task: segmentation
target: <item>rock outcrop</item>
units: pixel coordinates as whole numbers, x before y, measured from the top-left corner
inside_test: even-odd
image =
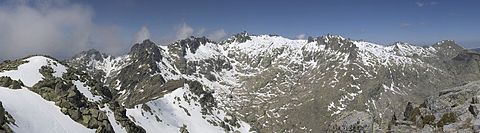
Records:
[[[9,126],[9,124],[10,124],[14,125],[14,121],[8,113],[9,112],[6,112],[2,104],[2,102],[0,102],[0,133],[13,133],[13,132]]]
[[[389,131],[396,132],[476,132],[480,131],[480,118],[479,113],[480,101],[480,81],[476,81],[462,86],[444,90],[441,91],[435,95],[428,97],[421,105],[415,105],[409,102],[404,112],[404,116],[397,116],[399,117],[403,117],[403,119],[394,120],[390,122]]]

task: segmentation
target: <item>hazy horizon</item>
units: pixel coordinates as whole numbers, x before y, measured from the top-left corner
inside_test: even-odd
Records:
[[[106,53],[116,55],[126,53],[137,39],[142,32],[147,32],[150,39],[163,45],[191,36],[205,36],[210,39],[218,41],[243,31],[254,34],[275,34],[294,39],[311,36],[315,37],[328,34],[339,35],[357,40],[363,40],[389,46],[395,42],[404,42],[421,46],[430,45],[442,40],[453,40],[467,48],[475,48],[480,47],[480,25],[480,17],[473,17],[480,11],[477,7],[480,1],[470,0],[460,2],[444,0],[383,1],[368,0],[358,1],[328,1],[324,0],[318,1],[309,0],[301,1],[222,1],[218,0],[196,1],[144,1],[122,0],[106,0],[102,1],[90,0],[79,1],[71,0],[0,0],[0,45],[2,49],[0,53],[0,60],[20,58],[32,54],[46,54],[62,59],[70,57],[79,52],[93,48]]]

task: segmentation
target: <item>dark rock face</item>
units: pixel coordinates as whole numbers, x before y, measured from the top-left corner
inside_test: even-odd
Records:
[[[129,99],[128,101],[124,101],[127,106],[131,107],[140,102],[151,98],[152,95],[144,95],[147,94],[156,94],[157,92],[161,92],[164,90],[157,89],[164,85],[167,82],[163,76],[158,74],[164,71],[160,69],[159,66],[163,57],[159,47],[154,43],[149,40],[146,40],[141,43],[138,43],[134,45],[129,53],[131,59],[129,64],[121,69],[118,75],[109,80],[112,88],[115,87],[114,85],[117,81],[122,84],[120,86],[120,91],[126,90],[126,94],[119,95],[120,99]],[[143,92],[135,91],[137,90],[143,90]]]
[[[12,120],[9,119],[12,119],[9,115],[5,110],[3,107],[1,100],[0,102],[0,132],[3,133],[13,133],[13,132],[9,126],[7,125],[10,123],[12,123]]]
[[[148,40],[144,40],[142,43],[138,43],[134,45],[129,53],[134,61],[135,62],[145,62],[156,61],[160,61],[162,57],[161,56],[160,51],[157,45],[151,41],[147,39]]]

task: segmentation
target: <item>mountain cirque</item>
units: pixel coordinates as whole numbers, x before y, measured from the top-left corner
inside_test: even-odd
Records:
[[[32,58],[42,58],[37,56],[1,63],[0,76],[5,76],[23,84],[20,90],[30,89],[49,101],[62,101],[63,89],[80,99],[84,99],[85,105],[64,100],[74,105],[65,112],[60,110],[56,112],[66,114],[76,121],[68,110],[77,110],[86,109],[97,110],[106,115],[102,124],[89,125],[90,121],[82,122],[84,116],[93,116],[88,111],[77,121],[88,129],[94,129],[98,132],[235,132],[368,132],[374,130],[380,132],[392,131],[401,132],[442,131],[459,130],[468,131],[477,130],[477,102],[475,85],[480,78],[479,53],[465,49],[452,41],[442,41],[430,46],[421,47],[399,42],[392,45],[386,46],[330,35],[304,40],[294,40],[272,35],[251,35],[241,33],[221,42],[215,42],[208,39],[191,37],[165,46],[158,45],[148,39],[140,43],[136,43],[127,54],[115,57],[93,50],[83,52],[68,60],[58,61],[49,57],[42,57],[46,62],[33,63]],[[56,84],[46,90],[38,91],[39,81],[49,79]],[[23,127],[20,122],[16,125],[10,124],[13,130]]]

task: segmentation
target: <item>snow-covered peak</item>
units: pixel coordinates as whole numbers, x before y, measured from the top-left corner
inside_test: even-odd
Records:
[[[422,57],[426,57],[433,56],[436,51],[431,47],[426,48],[412,45],[404,43],[395,43],[394,45],[386,46],[372,43],[363,41],[353,41],[359,52],[360,58],[364,63],[372,65],[372,61],[375,61],[385,65],[393,63],[394,64],[411,64],[416,60],[411,57],[417,56]]]
[[[144,40],[146,40],[150,39],[150,35],[149,31],[146,26],[143,26],[140,30],[140,31],[136,33],[135,38],[135,42],[134,42],[135,44],[139,43],[143,43]]]
[[[334,35],[328,34],[320,37],[322,38],[320,39],[324,40],[325,44],[326,43],[330,42],[332,39],[341,40],[347,40],[347,39],[339,35]]]
[[[0,76],[7,76],[15,80],[21,80],[26,86],[30,87],[37,83],[38,81],[42,80],[43,76],[39,71],[40,70],[42,66],[49,66],[54,69],[54,73],[52,75],[56,77],[60,77],[67,71],[67,67],[61,64],[55,60],[44,56],[32,56],[22,60],[27,62],[26,63],[22,64],[17,67],[17,70],[12,70],[8,71],[0,72]]]

